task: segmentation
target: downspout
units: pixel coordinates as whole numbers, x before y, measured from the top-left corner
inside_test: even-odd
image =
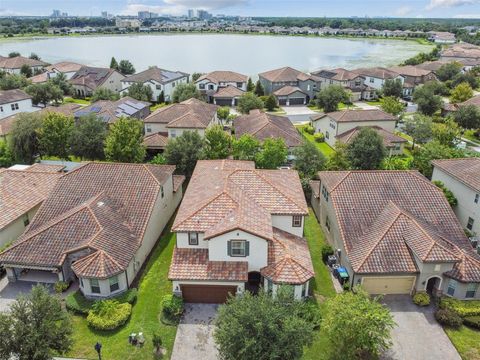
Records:
[[[125,270],[125,274],[127,283],[127,290],[129,287],[128,274],[127,270]]]

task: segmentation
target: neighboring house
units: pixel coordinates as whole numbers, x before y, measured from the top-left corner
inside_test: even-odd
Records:
[[[143,144],[147,150],[149,154],[153,156],[165,150],[168,143],[168,134],[164,133],[156,132],[156,133],[145,135],[143,140]]]
[[[443,107],[442,111],[444,115],[449,113],[458,111],[459,108],[466,106],[472,105],[478,108],[479,112],[480,110],[480,95],[477,95],[461,103],[454,104],[452,103],[447,103],[443,105]]]
[[[108,89],[114,92],[119,93],[122,89],[121,81],[126,77],[114,69],[83,66],[83,67],[74,74],[69,81],[72,85],[76,96],[83,97],[91,96],[95,90],[101,88]]]
[[[178,71],[172,71],[166,70],[153,66],[142,72],[128,76],[121,81],[122,85],[122,94],[128,94],[128,88],[135,83],[140,83],[145,86],[149,86],[152,91],[152,101],[158,102],[160,94],[163,92],[165,101],[172,101],[172,97],[175,86],[182,83],[188,83],[189,79],[189,74]]]
[[[280,105],[286,105],[288,99],[289,105],[301,105],[307,103],[316,96],[316,94],[319,90],[319,80],[316,76],[307,74],[290,67],[284,67],[282,68],[273,70],[262,73],[259,74],[259,79],[267,95],[274,94],[277,96],[278,100],[285,103]],[[285,87],[287,88],[282,91],[278,91]]]
[[[0,169],[0,249],[17,239],[23,232],[33,218],[41,204],[47,197],[61,175],[62,167],[57,167],[35,164],[22,170],[4,169]]]
[[[439,69],[446,64],[447,64],[451,61],[440,60],[437,60],[433,61],[428,61],[421,64],[415,65],[416,68],[424,70],[431,71],[435,74],[436,74]]]
[[[38,60],[27,58],[22,56],[10,57],[0,57],[0,70],[12,74],[20,74],[22,66],[26,65],[30,67],[33,73],[36,71],[41,71],[44,67],[48,65],[48,63]]]
[[[480,281],[480,257],[470,243],[442,191],[416,171],[329,171],[318,173],[319,181],[311,181],[312,193],[312,206],[329,242],[334,249],[339,263],[348,270],[350,285],[362,285],[365,290],[372,294],[408,294],[425,291],[432,294],[450,296],[461,299],[480,299],[478,288]]]
[[[404,146],[407,140],[388,131],[379,126],[367,126],[374,130],[383,139],[383,143],[386,149],[389,156],[399,155],[403,155]],[[354,128],[346,131],[336,136],[336,140],[342,143],[347,144],[351,143],[358,134],[363,127],[362,126],[358,126]]]
[[[16,114],[23,112],[33,112],[41,109],[32,105],[32,97],[22,90],[18,89],[14,89],[10,90],[0,90],[0,120]]]
[[[42,83],[54,78],[59,74],[64,74],[67,80],[70,80],[76,72],[80,70],[83,65],[72,62],[61,62],[45,67],[45,72],[34,76],[29,79],[33,83]]]
[[[127,96],[116,101],[104,100],[99,100],[88,106],[80,109],[74,113],[74,117],[78,119],[78,118],[92,113],[103,120],[106,123],[110,124],[115,122],[118,118],[125,117],[130,117],[142,120],[150,114],[150,102],[139,101]]]
[[[238,98],[247,91],[247,85],[248,77],[245,75],[231,71],[215,71],[201,76],[195,83],[198,90],[207,97],[207,101],[221,106],[237,106]]]
[[[322,70],[311,73],[319,78],[320,90],[324,89],[331,85],[339,85],[351,92],[351,101],[368,100],[376,98],[376,94],[375,89],[369,86],[365,85],[365,78],[357,73],[341,68],[329,70]]]
[[[275,293],[279,285],[290,285],[296,298],[303,298],[309,294],[309,280],[315,276],[307,242],[303,237],[303,229],[308,210],[297,172],[292,170],[257,170],[253,161],[219,160],[200,160],[197,164],[171,230],[176,233],[176,243],[168,276],[172,283],[174,293],[183,296],[185,302],[224,303],[229,293],[233,295],[249,290],[255,293],[261,285],[266,290]]]
[[[372,68],[363,68],[352,70],[352,72],[356,73],[361,76],[365,78],[365,84],[372,88],[377,90],[381,90],[386,80],[395,80],[399,79],[402,83],[402,87],[405,81],[405,78],[396,72],[390,70],[382,67],[374,67]]]
[[[6,268],[9,282],[25,280],[50,283],[61,281],[79,281],[79,288],[86,297],[103,298],[115,295],[124,291],[131,285],[167,223],[181,200],[183,176],[172,175],[176,167],[164,165],[130,164],[110,163],[88,163],[67,173],[61,177],[39,209],[27,229],[12,246],[0,254],[0,264]]]
[[[156,110],[143,120],[145,125],[145,136],[157,133],[166,138],[173,138],[179,136],[185,131],[197,131],[203,137],[206,129],[210,126],[219,123],[217,116],[217,112],[218,106],[206,103],[195,98],[191,98],[182,102],[169,105]],[[161,139],[157,136],[156,140]]]
[[[399,66],[391,67],[390,70],[395,72],[401,75],[405,79],[403,85],[404,90],[403,93],[404,96],[411,96],[416,86],[424,84],[429,81],[437,80],[435,73],[431,70],[422,69],[416,66],[406,65],[408,66]]]
[[[462,159],[432,160],[432,164],[434,167],[432,177],[432,181],[438,180],[442,182],[454,195],[458,202],[457,206],[455,206],[454,210],[462,226],[475,236],[480,236],[480,158],[464,158]]]
[[[429,31],[428,33],[429,35],[428,40],[438,44],[452,44],[456,42],[456,39],[455,34],[448,32],[437,32]]]
[[[329,113],[322,113],[311,117],[311,122],[316,132],[321,132],[325,137],[325,142],[332,147],[335,145],[336,137],[352,129],[363,126],[377,126],[390,133],[393,133],[398,119],[396,117],[381,110],[343,110]]]
[[[480,60],[480,47],[478,46],[466,43],[458,43],[453,45],[452,45],[441,51],[440,56],[440,60],[445,61],[459,61],[468,60],[466,61]]]
[[[251,110],[249,114],[240,116],[234,119],[233,123],[234,133],[237,139],[245,134],[249,134],[256,138],[262,142],[269,138],[282,138],[290,150],[301,145],[303,141],[301,136],[296,129],[288,117],[269,114],[256,109],[257,110]]]

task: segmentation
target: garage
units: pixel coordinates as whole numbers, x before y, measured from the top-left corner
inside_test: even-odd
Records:
[[[231,106],[232,104],[232,99],[230,98],[215,98],[215,104],[221,106]]]
[[[237,287],[236,286],[216,285],[181,285],[181,289],[183,298],[185,302],[194,303],[224,303],[228,297],[229,294],[235,295]]]
[[[305,98],[301,97],[303,98],[290,98],[289,101],[290,105],[303,105],[305,102]]]
[[[415,276],[398,276],[394,277],[364,277],[362,280],[362,286],[368,293],[373,294],[410,294],[413,288],[415,280]]]

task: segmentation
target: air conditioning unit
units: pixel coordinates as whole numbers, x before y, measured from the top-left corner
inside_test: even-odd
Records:
[[[473,248],[477,248],[479,243],[479,238],[477,237],[470,237],[469,239]]]

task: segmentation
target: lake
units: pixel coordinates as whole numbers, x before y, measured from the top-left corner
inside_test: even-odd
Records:
[[[171,70],[178,70],[190,73],[197,72],[207,72],[215,70],[231,70],[253,76],[261,72],[289,65],[302,71],[311,71],[323,68],[343,67],[348,68],[371,66],[389,66],[397,64],[421,51],[429,51],[430,47],[413,41],[391,40],[331,38],[313,37],[219,34],[162,34],[160,35],[146,35],[43,37],[23,39],[10,39],[0,40],[0,54],[5,56],[12,51],[17,51],[27,57],[32,51],[48,62],[71,61],[94,66],[109,66],[111,57],[130,60],[138,72],[154,65]]]

